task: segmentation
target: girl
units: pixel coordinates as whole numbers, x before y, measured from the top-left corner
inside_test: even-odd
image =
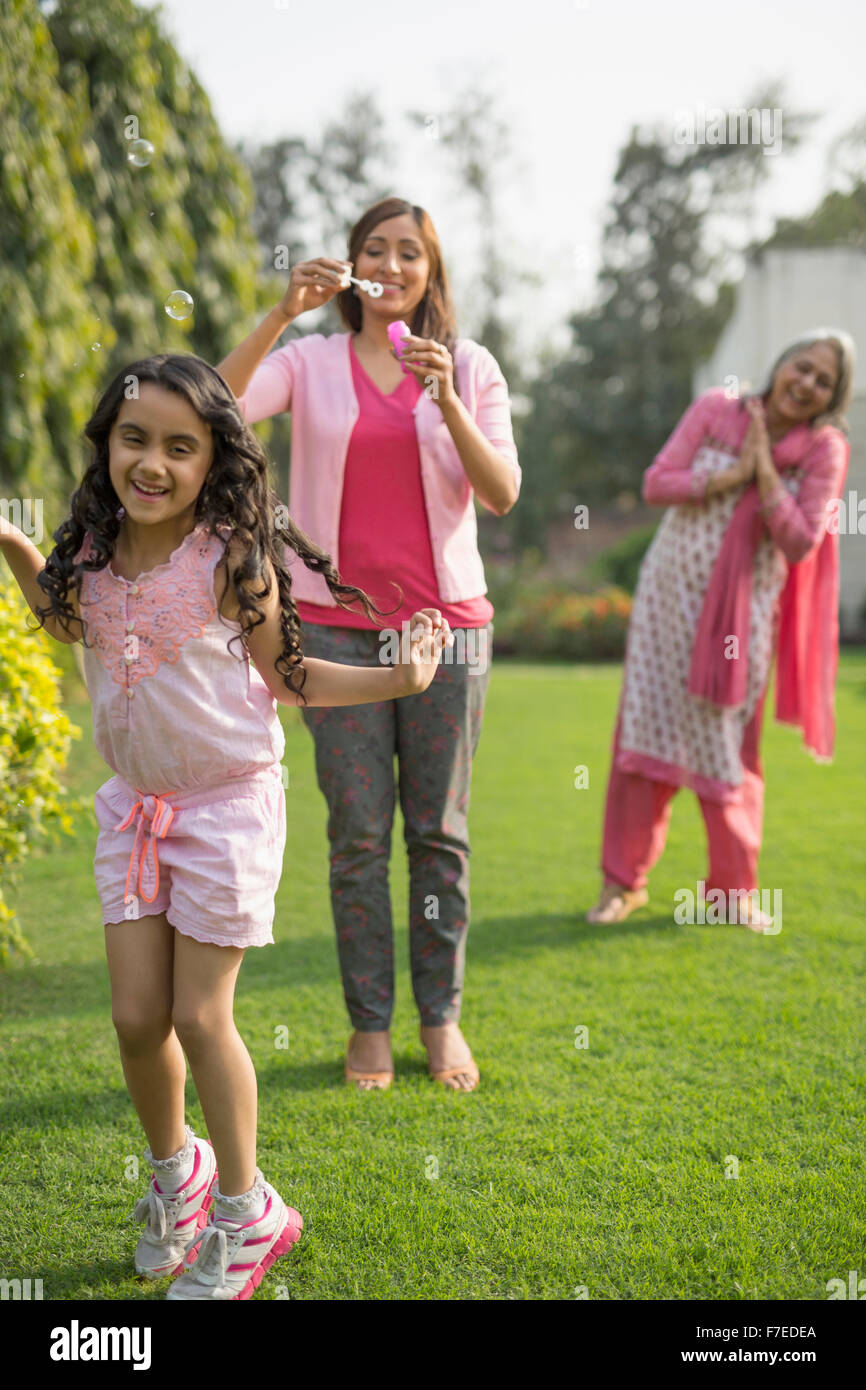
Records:
[[[647,874],[663,850],[673,795],[687,785],[699,796],[709,842],[708,888],[737,893],[737,921],[759,932],[773,925],[757,905],[757,866],[762,836],[763,782],[759,751],[761,718],[774,648],[778,644],[776,718],[801,726],[807,747],[819,758],[830,759],[833,746],[833,690],[838,657],[838,536],[827,529],[830,503],[840,495],[850,450],[841,429],[853,381],[854,346],[846,333],[817,329],[784,349],[759,393],[742,401],[714,388],[693,403],[644,477],[644,500],[669,507],[642,564],[634,601],[606,807],[602,861],[605,883],[598,905],[586,915],[593,922],[619,922],[647,901]]]
[[[346,1081],[363,1089],[385,1089],[393,1080],[390,1029],[394,998],[392,919],[388,875],[395,796],[394,754],[410,871],[409,931],[412,984],[431,1075],[449,1089],[471,1091],[479,1082],[478,1068],[459,1028],[469,913],[467,819],[472,759],[479,741],[489,670],[492,613],[478,549],[474,499],[503,516],[517,499],[521,476],[512,431],[506,381],[490,352],[470,339],[457,338],[449,287],[435,228],[423,208],[392,196],[368,209],[350,231],[347,262],[322,257],[294,266],[283,300],[220,366],[249,422],[292,411],[290,508],[300,525],[335,558],[342,574],[385,602],[393,602],[391,575],[399,578],[407,599],[389,622],[397,633],[414,608],[433,606],[447,617],[468,660],[444,661],[427,693],[412,701],[379,703],[351,711],[311,709],[303,715],[315,741],[318,782],[328,804],[331,896],[344,994],[352,1028],[346,1060]],[[368,614],[339,608],[319,576],[301,574],[296,586],[307,651],[361,667],[377,665],[381,626]],[[346,332],[298,337],[262,360],[290,322],[335,298]],[[399,363],[389,340],[388,326],[402,320],[410,326]],[[349,284],[348,272],[383,286],[377,299]]]
[[[233,992],[246,947],[269,944],[285,839],[285,811],[280,766],[285,742],[275,705],[357,705],[422,692],[432,680],[443,644],[453,640],[446,621],[433,609],[414,615],[412,644],[392,668],[363,669],[304,657],[285,547],[322,577],[335,602],[373,608],[363,591],[343,583],[327,555],[286,519],[269,482],[267,457],[218,372],[194,356],[165,355],[136,362],[116,375],[86,428],[93,456],[46,562],[22,532],[5,523],[0,544],[26,599],[48,633],[64,643],[82,639],[96,748],[116,773],[97,793],[96,878],[105,928],[113,1014],[126,1082],[146,1134],[154,1177],[134,1216],[146,1225],[134,1257],[137,1271],[151,1279],[186,1271],[168,1290],[168,1299],[248,1299],[273,1261],[298,1241],[303,1223],[256,1168],[256,1082],[252,1062],[233,1022]],[[183,1122],[187,1055],[212,1142],[199,1141]]]

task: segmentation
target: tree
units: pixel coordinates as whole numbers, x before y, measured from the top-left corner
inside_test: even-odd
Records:
[[[1,495],[52,496],[60,493],[77,470],[76,440],[86,419],[97,370],[90,344],[98,339],[100,324],[88,288],[95,260],[95,229],[88,211],[78,204],[70,169],[90,163],[96,155],[87,133],[86,118],[73,96],[58,86],[58,61],[46,23],[32,0],[12,0],[0,10],[0,221],[0,355],[3,364],[0,376],[0,491]]]
[[[60,64],[59,76],[64,89],[86,103],[88,132],[98,156],[71,169],[78,202],[90,212],[97,230],[96,261],[89,287],[92,300],[116,341],[100,362],[106,374],[134,355],[167,350],[192,350],[211,362],[219,361],[236,341],[238,316],[254,312],[257,302],[257,252],[250,224],[253,204],[252,187],[242,163],[222,138],[203,88],[161,31],[158,11],[140,9],[130,0],[62,0],[48,21]],[[180,322],[169,317],[163,305],[175,288],[188,292],[194,300],[193,316]],[[128,160],[136,137],[153,145],[151,162],[137,167]]]
[[[127,0],[62,0],[45,18],[33,0],[12,0],[0,13],[0,137],[4,154],[0,167],[0,289],[4,306],[0,334],[5,373],[0,384],[0,425],[5,445],[0,470],[4,493],[42,494],[51,514],[61,513],[80,474],[79,438],[100,385],[127,360],[161,350],[190,350],[217,362],[237,340],[239,314],[254,313],[257,301],[257,251],[251,230],[252,188],[241,163],[223,142],[203,90],[160,31],[158,15]],[[178,323],[164,312],[167,295],[178,287],[193,295],[193,317]],[[127,158],[136,135],[154,145],[151,162],[135,168]]]
[[[840,136],[831,147],[829,166],[830,181],[836,187],[830,187],[818,206],[804,219],[783,218],[778,221],[772,235],[754,250],[759,251],[774,247],[795,247],[841,245],[863,247],[866,243],[866,121],[860,121]]]
[[[693,368],[709,355],[733,307],[731,227],[743,221],[751,196],[771,167],[759,143],[676,144],[667,132],[634,130],[619,157],[605,230],[597,307],[571,317],[572,347],[563,359],[547,362],[532,389],[532,414],[525,427],[522,450],[527,459],[527,488],[514,522],[520,544],[540,543],[546,523],[581,502],[609,500],[622,493],[639,494],[641,475],[691,399]],[[809,118],[797,112],[786,112],[786,146],[795,147]],[[773,88],[749,105],[772,110],[780,98]]]
[[[515,158],[511,129],[499,110],[496,97],[489,92],[472,88],[457,95],[452,105],[436,118],[435,139],[452,158],[457,187],[474,202],[479,234],[480,257],[477,280],[480,290],[480,325],[477,338],[495,357],[512,389],[519,390],[522,384],[521,364],[513,350],[511,332],[502,311],[502,304],[510,282],[520,279],[528,281],[532,278],[525,270],[512,264],[502,248],[501,221],[499,214],[499,171],[513,167]],[[410,111],[407,118],[417,126],[426,126],[429,118],[425,112]]]
[[[268,280],[269,304],[284,291],[290,266],[318,255],[345,257],[349,231],[365,208],[389,194],[388,170],[393,161],[393,150],[385,132],[385,124],[372,93],[355,93],[349,96],[342,113],[329,123],[315,143],[298,136],[288,136],[270,144],[238,147],[253,181],[255,193],[254,223]],[[292,325],[288,336],[300,336],[309,331],[333,333],[343,326],[332,300],[320,314],[314,331],[301,324]],[[281,250],[288,265],[277,264],[276,251]]]

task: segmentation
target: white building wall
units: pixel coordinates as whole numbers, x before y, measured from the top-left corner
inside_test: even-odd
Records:
[[[840,524],[840,619],[843,632],[850,633],[866,627],[866,613],[860,616],[866,602],[866,250],[837,247],[829,248],[772,249],[750,262],[737,292],[735,308],[710,361],[696,370],[693,382],[695,395],[733,376],[749,389],[757,387],[781,350],[804,331],[816,327],[839,327],[852,335],[858,350],[859,359],[849,413],[851,456],[843,497],[856,504],[845,508],[846,535]],[[850,516],[859,501],[863,503],[862,534],[857,531],[857,517]]]

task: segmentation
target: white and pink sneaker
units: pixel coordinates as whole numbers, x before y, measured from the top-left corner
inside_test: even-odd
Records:
[[[264,1180],[257,1169],[257,1180],[261,1181],[266,1195],[265,1209],[261,1219],[244,1222],[218,1218],[212,1209],[208,1223],[192,1242],[184,1259],[188,1270],[172,1284],[165,1297],[170,1300],[246,1300],[250,1298],[275,1260],[290,1250],[300,1237],[304,1221],[297,1210],[286,1206],[274,1188]]]
[[[156,1177],[152,1179],[147,1195],[138,1201],[133,1212],[133,1220],[147,1224],[135,1250],[135,1268],[137,1273],[151,1279],[159,1279],[178,1273],[184,1269],[184,1258],[201,1230],[205,1227],[212,1201],[212,1188],[218,1177],[215,1155],[209,1142],[195,1138],[195,1159],[191,1176],[175,1194],[164,1193],[159,1187]]]

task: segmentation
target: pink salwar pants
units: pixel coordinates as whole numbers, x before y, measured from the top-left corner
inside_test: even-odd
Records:
[[[663,853],[675,793],[680,789],[677,785],[656,781],[639,774],[620,771],[616,765],[621,723],[618,715],[614,744],[614,757],[607,792],[601,865],[607,882],[614,882],[634,891],[646,887],[649,872]],[[722,803],[699,796],[708,841],[709,861],[706,891],[713,889],[751,891],[758,888],[757,868],[762,836],[764,792],[763,773],[759,755],[759,740],[764,698],[763,694],[753,717],[744,730],[742,756],[744,771],[741,803]]]

